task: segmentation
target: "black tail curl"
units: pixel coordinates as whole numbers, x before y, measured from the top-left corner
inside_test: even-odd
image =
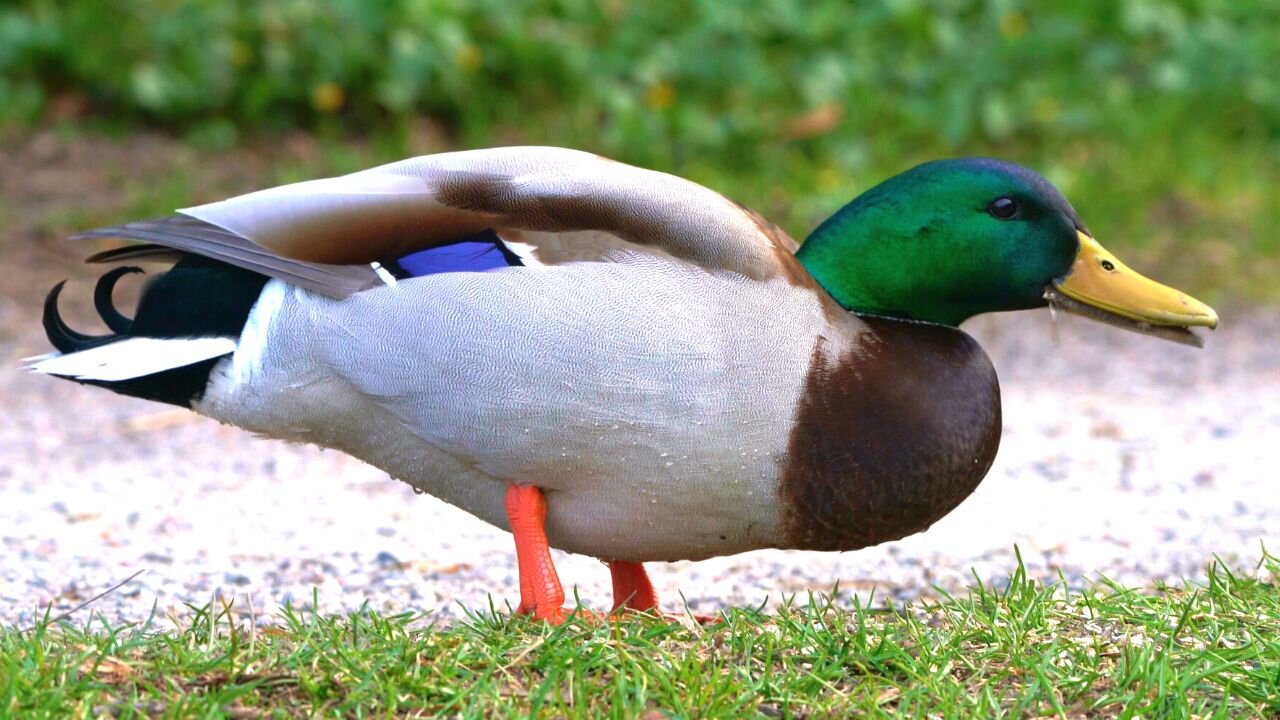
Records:
[[[142,291],[134,318],[129,318],[116,308],[112,298],[115,287],[123,276],[144,273],[140,267],[122,266],[106,271],[96,283],[93,295],[94,309],[111,332],[100,336],[83,333],[69,327],[59,312],[58,301],[66,281],[60,282],[51,289],[45,300],[42,319],[48,340],[59,352],[67,354],[91,349],[126,339],[139,337],[166,338],[238,337],[268,277],[218,261],[193,255],[180,255],[175,265],[164,272],[150,278]],[[123,381],[105,381],[69,378],[85,384],[106,388],[122,394],[188,407],[203,396],[212,369],[220,359],[216,358]]]
[[[145,274],[141,268],[132,266],[123,266],[111,270],[100,277],[96,285],[93,298],[96,310],[110,330],[119,335],[127,335],[131,332],[133,325],[133,320],[123,315],[113,305],[113,291],[119,279],[128,274]]]
[[[58,300],[65,285],[65,280],[55,285],[47,295],[44,303],[42,321],[48,340],[61,353],[71,353],[89,349],[107,344],[129,335],[134,322],[119,312],[113,304],[112,295],[115,286],[121,277],[128,274],[144,273],[140,267],[127,266],[113,269],[100,277],[95,287],[94,296],[95,309],[112,333],[103,335],[90,335],[71,329],[59,313]]]

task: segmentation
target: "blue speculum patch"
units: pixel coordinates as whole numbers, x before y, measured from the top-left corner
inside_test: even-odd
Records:
[[[478,272],[497,268],[523,265],[518,257],[507,248],[492,230],[487,230],[482,233],[448,245],[434,247],[407,255],[387,265],[389,269],[402,279],[449,272]]]

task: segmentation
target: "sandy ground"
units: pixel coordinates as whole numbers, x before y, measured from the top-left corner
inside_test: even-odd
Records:
[[[70,275],[69,314],[86,330],[87,269],[77,263],[86,247],[57,239],[67,208],[127,207],[131,185],[117,180],[165,170],[134,166],[156,156],[199,163],[154,140],[70,144],[44,137],[0,150],[0,210],[19,208],[0,231],[0,408],[0,622],[25,624],[50,607],[56,615],[142,569],[138,578],[73,617],[83,624],[96,614],[113,624],[188,615],[186,604],[203,604],[218,596],[234,602],[234,610],[270,622],[283,602],[334,613],[361,607],[428,612],[441,619],[517,600],[511,537],[341,454],[258,439],[188,413],[20,371],[18,359],[48,351],[39,328],[39,305],[48,286]],[[787,595],[829,590],[838,582],[845,602],[852,593],[899,601],[1009,574],[1017,545],[1031,574],[1078,584],[1101,573],[1132,586],[1199,576],[1215,555],[1242,569],[1252,569],[1265,546],[1280,550],[1280,317],[1273,313],[1227,313],[1202,352],[1071,319],[1037,312],[977,319],[967,327],[989,351],[1001,376],[1005,414],[1004,440],[993,471],[969,500],[923,535],[853,553],[760,552],[702,562],[651,565],[651,573],[668,610],[687,604],[700,613],[731,605],[775,603]],[[609,602],[608,571],[589,557],[557,555],[562,578],[592,607]],[[215,185],[238,189],[254,159],[238,155],[211,171]]]

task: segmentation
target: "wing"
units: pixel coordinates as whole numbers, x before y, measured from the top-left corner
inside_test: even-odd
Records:
[[[92,263],[112,263],[130,260],[172,262],[180,258],[182,253],[201,255],[280,279],[295,285],[334,297],[342,297],[383,284],[375,269],[369,264],[337,265],[296,261],[279,255],[241,235],[196,218],[183,215],[169,217],[92,230],[75,236],[79,238],[124,238],[145,241],[146,244],[110,250],[90,256],[86,261]]]
[[[125,237],[209,256],[338,297],[380,284],[374,263],[387,263],[422,250],[450,244],[491,230],[530,264],[609,259],[624,249],[674,257],[714,272],[732,273],[759,281],[780,278],[806,285],[812,282],[793,257],[797,244],[782,231],[753,212],[696,183],[667,174],[634,167],[580,151],[546,147],[512,147],[422,156],[340,177],[291,184],[182,210],[177,217],[92,231],[85,235]]]

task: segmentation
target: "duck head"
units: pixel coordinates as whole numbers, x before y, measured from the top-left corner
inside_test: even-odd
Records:
[[[1065,197],[1047,179],[1024,167],[993,159],[967,158],[929,162],[894,177],[862,194],[818,227],[805,242],[796,256],[816,280],[845,308],[856,313],[919,320],[954,326],[975,314],[1043,307],[1047,304],[1130,330],[1196,346],[1201,342],[1189,327],[1217,327],[1217,313],[1205,303],[1134,272],[1097,242]]]

